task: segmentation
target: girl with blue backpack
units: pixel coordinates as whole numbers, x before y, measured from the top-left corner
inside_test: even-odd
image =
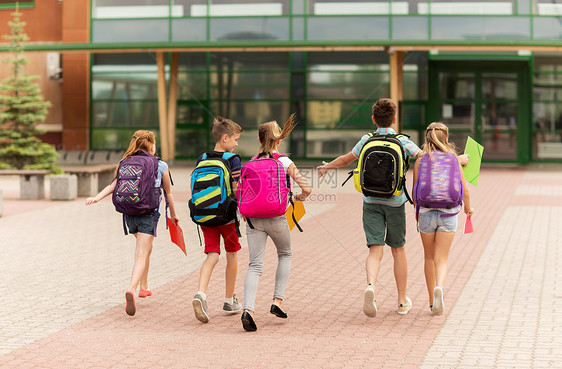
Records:
[[[159,207],[161,199],[161,189],[163,189],[167,207],[169,206],[171,220],[177,224],[179,219],[176,214],[173,196],[170,191],[172,183],[167,164],[155,156],[156,147],[154,134],[146,130],[138,130],[134,134],[127,149],[119,163],[114,180],[97,195],[86,199],[86,205],[94,204],[111,194],[117,211],[123,213],[123,225],[125,234],[130,233],[136,237],[136,245],[135,256],[130,285],[125,294],[126,302],[126,313],[132,317],[136,312],[136,303],[134,295],[140,282],[138,297],[142,298],[153,295],[148,286],[147,281],[150,257],[156,232],[159,216],[160,218]]]
[[[284,294],[290,272],[292,254],[291,249],[291,236],[285,213],[292,196],[290,188],[292,179],[301,187],[301,193],[295,195],[295,200],[303,201],[311,194],[311,188],[309,184],[289,157],[279,154],[278,149],[283,139],[289,135],[295,126],[293,114],[281,129],[276,121],[268,122],[260,125],[258,132],[260,145],[259,153],[242,167],[237,193],[238,204],[240,212],[246,219],[246,231],[249,254],[249,264],[244,283],[244,311],[241,318],[244,331],[256,331],[257,327],[254,320],[255,302],[259,279],[262,274],[267,238],[271,238],[277,250],[278,260],[273,298],[270,313],[280,318],[288,318],[283,306]]]
[[[416,162],[414,170],[414,184],[413,193],[416,216],[424,250],[424,269],[430,305],[433,315],[442,315],[444,308],[444,299],[443,286],[447,272],[447,261],[450,249],[457,229],[458,215],[464,204],[464,211],[469,217],[474,212],[470,205],[470,197],[462,169],[455,151],[455,145],[448,141],[449,137],[447,126],[440,122],[433,122],[426,129],[422,155]]]

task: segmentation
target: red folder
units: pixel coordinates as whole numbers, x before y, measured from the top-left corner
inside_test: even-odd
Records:
[[[464,234],[468,234],[473,232],[473,226],[471,220],[471,216],[467,216],[464,229]]]
[[[171,240],[174,243],[182,250],[185,255],[187,255],[186,253],[185,240],[184,242],[183,232],[179,225],[179,224],[174,223],[169,217],[168,219],[168,226],[170,234]]]

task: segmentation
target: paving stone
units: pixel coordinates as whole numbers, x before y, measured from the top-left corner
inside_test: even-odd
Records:
[[[472,188],[475,234],[465,235],[458,231],[449,258],[449,274],[445,284],[446,308],[444,316],[434,317],[429,312],[423,270],[423,250],[415,226],[413,210],[409,206],[406,250],[409,266],[408,293],[415,305],[407,316],[396,315],[396,293],[390,252],[386,249],[377,283],[377,318],[366,318],[362,312],[362,294],[365,287],[364,263],[367,251],[361,224],[361,199],[352,186],[326,185],[315,189],[319,193],[336,195],[335,201],[309,201],[302,234],[293,232],[293,262],[285,303],[290,318],[282,321],[269,313],[276,263],[273,245],[269,242],[256,303],[257,333],[243,332],[238,315],[230,316],[221,312],[224,289],[224,258],[219,261],[208,290],[210,322],[204,325],[194,319],[191,303],[197,284],[199,267],[204,258],[196,230],[186,214],[187,192],[174,192],[188,246],[188,258],[171,244],[161,221],[151,260],[149,283],[155,295],[137,300],[138,312],[133,318],[124,313],[123,294],[130,276],[135,242],[122,234],[121,216],[114,211],[109,198],[87,209],[81,200],[53,204],[47,201],[18,202],[17,186],[10,182],[0,182],[4,195],[5,216],[0,219],[3,257],[0,261],[5,283],[0,286],[3,302],[0,308],[0,337],[0,367],[74,367],[172,367],[210,367],[255,368],[276,364],[282,368],[308,367],[455,368],[555,367],[560,361],[562,315],[558,303],[562,297],[559,266],[562,262],[561,241],[562,198],[554,196],[549,203],[523,191],[516,194],[518,187],[540,185],[545,179],[523,170],[483,169],[479,186]],[[238,264],[237,293],[241,299],[248,255],[244,236]],[[186,189],[191,168],[172,168],[177,189]],[[562,179],[554,176],[553,186],[562,186]],[[140,348],[147,350],[140,361]],[[346,177],[344,169],[337,176]]]

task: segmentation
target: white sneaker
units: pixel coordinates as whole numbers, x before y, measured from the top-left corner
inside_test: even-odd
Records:
[[[375,298],[376,296],[375,291],[372,285],[368,285],[364,292],[364,303],[363,310],[365,314],[366,315],[370,317],[375,317],[377,313],[376,301]]]
[[[436,286],[433,291],[434,295],[434,304],[432,309],[433,315],[440,315],[443,313],[444,307],[444,303],[443,290],[441,286]]]
[[[412,302],[409,297],[406,297],[406,303],[404,304],[399,304],[398,307],[397,313],[401,315],[405,315],[408,313],[412,306]]]

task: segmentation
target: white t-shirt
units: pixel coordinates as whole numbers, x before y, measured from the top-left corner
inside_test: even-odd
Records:
[[[280,156],[278,160],[280,161],[284,168],[286,173],[288,173],[288,169],[292,163],[293,164],[294,164],[292,160],[287,156]],[[277,153],[279,152],[275,151],[273,152]]]

